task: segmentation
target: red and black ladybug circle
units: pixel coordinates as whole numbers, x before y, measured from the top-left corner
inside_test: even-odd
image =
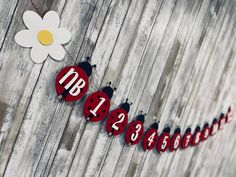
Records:
[[[130,123],[126,132],[125,136],[125,140],[127,144],[132,145],[137,144],[141,139],[144,133],[144,124],[143,126],[144,120],[144,116],[146,115],[138,115],[134,121]]]
[[[170,148],[169,146],[170,151],[175,151],[180,147],[182,138],[180,128],[177,128],[171,138],[170,143]]]
[[[219,124],[217,118],[214,118],[214,119],[210,128],[210,136],[212,136],[217,132],[219,128]]]
[[[97,91],[99,92],[92,93],[86,100],[84,106],[84,115],[87,120],[89,120],[93,122],[97,122],[102,120],[106,117],[109,112],[110,106],[110,99],[107,94],[101,91]]]
[[[151,128],[146,131],[143,141],[143,146],[144,150],[150,150],[154,148],[157,142],[158,138],[158,134],[157,129],[158,129],[158,125],[159,124],[155,123],[151,125]]]
[[[111,135],[115,136],[120,134],[124,131],[127,126],[128,122],[128,113],[130,109],[130,105],[133,103],[128,103],[128,99],[126,99],[126,102],[121,104],[120,107],[112,111],[108,118],[106,125],[106,131],[107,131],[109,135]]]
[[[198,125],[192,137],[192,141],[191,142],[192,146],[196,146],[199,145],[200,141],[201,143],[201,130],[199,126]]]
[[[170,128],[168,127],[166,128],[165,128],[159,138],[158,137],[157,148],[158,152],[164,152],[169,148],[170,142]]]
[[[76,101],[80,99],[85,95],[88,90],[89,86],[89,81],[88,76],[85,71],[81,68],[77,66],[69,66],[64,68],[58,73],[55,83],[56,91],[58,96],[66,101]]]
[[[207,140],[210,134],[210,130],[209,125],[207,122],[204,126],[204,127],[201,133],[201,140],[203,141]]]
[[[231,121],[233,117],[233,110],[231,106],[230,108],[229,106],[228,111],[226,115],[226,121],[227,123],[231,122]]]
[[[107,131],[109,135],[111,135],[115,136],[121,134],[125,129],[128,123],[128,115],[126,111],[123,109],[119,108],[114,110],[113,110],[109,116],[106,124],[106,131]]]
[[[184,149],[188,148],[191,144],[192,135],[191,130],[191,128],[187,128],[184,135],[183,135],[181,144],[181,148]]]
[[[219,130],[222,130],[224,126],[226,123],[226,118],[224,114],[223,113],[220,115],[219,122]]]

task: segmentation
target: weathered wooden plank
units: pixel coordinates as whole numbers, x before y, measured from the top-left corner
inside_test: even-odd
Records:
[[[213,112],[213,114],[205,116],[203,114],[203,118],[205,119],[209,118],[207,119],[210,120],[213,118],[211,116],[215,115],[214,114]],[[190,122],[185,125],[187,126],[191,125],[190,124]],[[198,120],[198,118],[196,124],[195,124],[196,126],[197,122],[202,122]],[[195,91],[199,92],[198,88],[196,87],[197,90]],[[212,36],[217,36],[217,34],[218,32],[214,35]],[[204,57],[204,55],[200,55],[198,56]],[[150,163],[148,164],[146,165],[150,167],[149,165],[150,165]],[[206,43],[206,46],[210,44]],[[196,117],[194,116],[197,116],[193,114],[192,116]],[[152,170],[150,169],[146,170],[148,171]],[[209,57],[206,57],[206,54],[205,57],[207,58]],[[203,49],[205,48],[203,47],[202,47]],[[188,119],[187,119],[187,120],[191,121]],[[202,86],[201,82],[200,83]],[[220,26],[219,24],[218,26]],[[213,41],[212,43],[214,43]],[[210,51],[209,53],[211,53]],[[199,96],[201,96],[200,94]],[[202,98],[204,98],[203,96]],[[148,163],[148,161],[146,162]],[[201,92],[200,93],[201,95]],[[206,100],[205,101],[206,103]],[[193,107],[192,108],[193,110]]]
[[[41,75],[39,81],[36,86],[34,94],[32,98],[26,114],[25,120],[22,126],[21,132],[18,137],[18,141],[16,143],[17,150],[22,152],[18,153],[13,153],[11,159],[9,162],[8,167],[6,171],[6,176],[16,173],[19,175],[32,175],[38,167],[37,164],[42,159],[48,156],[43,150],[45,149],[44,144],[49,149],[55,144],[53,143],[45,144],[50,138],[46,138],[48,133],[51,131],[51,127],[50,123],[57,125],[56,119],[53,119],[53,114],[57,118],[65,121],[65,123],[61,125],[59,121],[59,127],[58,131],[63,130],[66,123],[66,119],[62,119],[64,115],[68,117],[68,113],[69,115],[71,110],[70,105],[59,106],[62,105],[55,98],[55,93],[53,84],[54,82],[52,77],[58,69],[60,69],[64,64],[59,65],[54,61],[47,60],[42,71],[43,75]],[[78,4],[73,4],[73,8],[68,6],[68,10],[70,13],[65,14],[65,19],[69,18],[77,13],[79,18],[71,20],[69,29],[72,28],[71,32],[74,38],[72,39],[71,44],[76,43],[78,46],[79,41],[83,41],[83,34],[85,34],[89,21],[89,17],[93,13],[94,5],[89,3],[79,2],[77,0]],[[26,157],[24,158],[27,163],[22,163],[23,159],[20,161],[17,159],[22,157]],[[31,131],[38,136],[35,137],[29,136]],[[65,22],[68,23],[68,20],[63,21],[63,16],[62,19],[62,26],[65,25],[66,26]],[[41,111],[47,109],[56,110],[51,112]],[[39,72],[41,68],[37,65]],[[42,153],[46,156],[40,157]],[[53,134],[54,138],[58,134]],[[59,144],[60,137],[58,137],[58,142]],[[40,111],[33,112],[38,109]],[[24,165],[28,166],[26,169]],[[49,81],[48,78],[52,78]],[[42,116],[45,119],[41,119]],[[87,20],[84,19],[85,16]],[[31,127],[29,129],[26,127]],[[23,136],[26,134],[28,136]],[[50,87],[50,91],[48,90]],[[61,110],[59,109],[61,106]]]
[[[5,122],[2,127],[1,140],[1,157],[0,174],[3,173],[10,154],[16,138],[19,129],[23,118],[24,113],[27,108],[30,96],[33,90],[35,83],[37,80],[37,75],[39,74],[41,65],[39,65],[34,68],[34,72],[30,74],[33,64],[28,58],[28,51],[24,50],[15,44],[14,40],[14,36],[16,32],[20,29],[25,28],[22,22],[22,15],[24,11],[29,9],[33,9],[31,2],[27,1],[22,1],[17,4],[16,12],[14,12],[14,16],[9,27],[8,33],[4,37],[5,39],[2,45],[1,54],[1,83],[0,90],[2,90],[0,98],[1,98],[1,102],[8,104],[7,114],[2,118]],[[17,82],[12,82],[13,80],[17,80]],[[22,59],[26,59],[26,61],[22,61]],[[9,8],[5,6],[6,10]],[[12,5],[10,2],[8,5]],[[11,14],[11,9],[9,14]],[[13,5],[11,8],[15,6]]]
[[[13,14],[17,5],[18,1],[19,0],[12,0],[10,1],[1,1],[0,4],[0,50],[2,49],[2,45],[7,33],[11,22],[13,17]]]
[[[103,76],[109,71],[103,67],[109,65],[111,59],[110,58],[114,49],[114,46],[117,40],[118,35],[120,34],[120,30],[127,13],[127,11],[130,5],[130,1],[120,2],[122,1],[115,1],[112,9],[108,15],[111,18],[106,19],[104,28],[102,29],[100,37],[99,37],[97,45],[93,53],[93,58],[99,59],[98,61],[102,58],[102,62],[98,62],[99,66],[101,74],[93,81],[97,82],[95,84],[99,86],[101,81],[105,83],[103,85],[110,80],[103,81],[104,78],[99,76]],[[84,170],[86,167],[87,162],[96,138],[96,135],[99,130],[99,124],[94,124],[91,123],[87,124],[80,141],[77,148],[78,148],[72,164],[71,169],[68,176],[79,176],[83,175]],[[110,47],[104,47],[108,45]],[[83,115],[81,118],[84,119]],[[109,61],[108,63],[108,59],[110,59]]]
[[[157,49],[160,44],[161,38],[157,37],[164,33],[168,20],[173,8],[174,3],[173,1],[169,3],[165,2],[164,1],[162,9],[163,8],[167,8],[165,9],[171,8],[169,9],[169,13],[167,16],[164,10],[159,12],[157,18],[156,22],[152,31],[157,33],[159,34],[153,34],[149,37],[150,41],[149,40],[145,49],[139,69],[135,77],[135,83],[132,84],[132,89],[130,93],[130,98],[135,101],[133,106],[132,105],[133,108],[130,114],[130,115],[134,115],[134,113],[141,109],[146,108],[137,104],[135,104],[135,102],[138,103],[138,99],[139,101],[141,95],[137,98],[138,93],[142,92],[143,88],[144,87],[140,88],[138,85],[139,82],[145,83],[147,78],[148,78],[150,73],[146,72],[149,68],[153,68],[152,67],[155,57]],[[106,162],[104,163],[104,167],[102,168],[101,175],[102,176],[106,174],[112,174],[120,154],[122,152],[122,148],[121,144],[125,143],[123,141],[123,137],[121,143],[119,138],[115,138],[117,139],[114,139],[109,150],[106,158]],[[137,110],[137,106],[140,106],[138,109]],[[149,60],[145,60],[146,57]],[[144,96],[143,99],[145,99]]]
[[[150,32],[153,28],[146,29],[155,18],[151,18],[159,12],[153,10],[161,4],[154,1],[132,1],[124,23],[122,28],[118,39],[110,62],[108,68],[105,78],[117,78],[116,85],[118,89],[118,93],[115,94],[113,101],[119,103],[121,98],[128,94],[130,90],[129,85],[133,80],[137,71],[138,65],[136,64],[141,62],[140,61],[142,54],[138,53],[133,53],[133,51],[144,49],[146,45],[143,45],[144,39],[148,39]],[[112,141],[112,138],[108,136],[104,130],[105,128],[103,124],[100,128],[93,151],[90,157],[87,165],[86,170],[83,175],[86,176],[98,176],[99,174],[105,158]],[[113,72],[122,67],[121,73],[117,73]],[[152,21],[142,20],[147,18],[147,15]],[[133,55],[127,57],[128,50],[130,55]],[[128,78],[125,80],[121,79],[123,78]],[[148,32],[144,33],[145,29]],[[135,30],[140,29],[139,32]],[[101,153],[95,153],[99,151]],[[142,43],[139,41],[142,40]],[[133,39],[137,38],[137,40]],[[127,59],[124,61],[122,60]]]
[[[73,58],[78,60],[87,55],[92,56],[92,63],[97,64],[97,70],[91,78],[92,86],[89,91],[90,93],[110,81],[118,88],[113,98],[113,103],[119,104],[124,98],[129,97],[133,103],[130,114],[130,122],[141,109],[148,113],[145,124],[146,129],[155,117],[161,121],[159,131],[168,123],[172,128],[172,132],[178,125],[183,129],[189,126],[193,128],[198,124],[202,125],[207,121],[211,122],[214,116],[218,116],[221,110],[226,112],[228,107],[236,98],[236,77],[236,47],[234,43],[236,36],[235,30],[236,18],[236,1],[218,0],[191,1],[187,0],[146,0],[142,1],[134,0],[127,1],[113,0],[67,0],[40,0],[34,1],[38,9],[43,12],[53,9],[60,13],[62,19],[61,26],[69,29],[73,33],[72,41],[66,46]],[[124,135],[114,138],[107,136],[104,127],[104,122],[98,124],[86,123],[82,113],[84,99],[77,103],[68,103],[57,101],[54,86],[55,74],[63,67],[72,63],[68,55],[63,62],[56,62],[50,59],[40,65],[34,65],[29,58],[29,50],[17,46],[13,39],[16,32],[25,28],[22,22],[22,14],[25,10],[34,9],[30,1],[19,1],[13,0],[8,2],[0,2],[0,47],[0,131],[0,176],[120,176],[234,176],[235,172],[234,165],[236,161],[234,157],[236,152],[234,148],[236,141],[232,135],[236,131],[235,121],[221,132],[198,147],[172,153],[157,154],[155,150],[151,152],[143,152],[140,144],[129,148],[124,142]]]
[[[48,176],[64,176],[69,172],[70,166],[75,155],[78,143],[79,143],[80,137],[84,130],[85,122],[86,122],[81,113],[82,107],[84,105],[76,105],[74,108],[69,120],[68,124],[66,127],[55,157],[52,166],[48,166],[48,170],[50,169]],[[87,31],[86,38],[85,36],[86,40],[87,41],[83,42],[84,46],[79,55],[81,55],[81,53],[86,53],[90,55],[92,52],[99,36],[99,33],[101,30],[102,25],[109,10],[107,7],[112,8],[112,5],[109,7],[110,3],[110,1],[98,1],[97,4],[94,14],[94,18],[92,18],[91,22]],[[79,120],[77,116],[81,117],[79,118]],[[94,88],[91,89],[94,91]]]

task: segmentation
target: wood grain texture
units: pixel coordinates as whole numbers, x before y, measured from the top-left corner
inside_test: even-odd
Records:
[[[110,80],[117,89],[112,100],[112,110],[128,97],[133,103],[130,113],[129,122],[142,110],[147,113],[145,124],[146,129],[155,119],[160,120],[159,133],[167,124],[172,127],[171,134],[179,126],[182,130],[182,134],[187,127],[194,127],[210,122],[222,112],[226,112],[229,105],[236,104],[236,1],[231,0],[79,0],[34,0],[36,7],[43,13],[49,10],[56,10],[61,16],[61,26],[70,30],[72,34],[72,40],[65,46],[74,60],[79,61],[86,56],[91,56],[92,62],[97,65],[96,69],[91,78],[92,86],[87,95],[105,85]],[[73,63],[68,54],[62,62],[53,61],[50,57],[42,64],[34,64],[29,57],[29,49],[22,48],[15,43],[14,37],[17,32],[25,28],[22,19],[23,12],[27,10],[36,10],[29,0],[0,1],[0,124],[0,176],[11,177],[78,177],[82,176],[119,177],[193,176],[210,177],[215,176],[234,177],[236,172],[235,168],[236,160],[235,139],[236,125],[235,120],[215,136],[195,148],[190,148],[172,153],[168,152],[160,155],[156,151],[144,152],[140,144],[130,147],[125,144],[123,135],[119,137],[109,137],[105,131],[104,122],[98,123],[86,123],[82,113],[83,105],[86,97],[75,103],[66,103],[57,99],[54,87],[54,80],[60,69]]]

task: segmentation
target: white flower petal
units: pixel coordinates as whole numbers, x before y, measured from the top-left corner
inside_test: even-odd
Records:
[[[25,25],[28,29],[34,30],[38,30],[42,25],[42,19],[38,14],[33,11],[28,11],[24,12],[23,16],[23,20]]]
[[[70,31],[67,31],[69,30],[62,28],[60,28],[56,30],[55,31],[54,33],[56,42],[60,44],[64,44],[70,41],[71,37],[71,35]]]
[[[60,20],[59,17],[58,13],[54,11],[49,11],[44,15],[43,20],[43,22],[46,28],[47,27],[55,29],[59,27]]]
[[[61,46],[63,45],[55,45],[57,44],[50,46],[49,53],[50,56],[54,59],[59,61],[64,59],[65,55],[65,49]]]
[[[31,58],[34,62],[39,64],[40,63],[44,62],[46,59],[48,55],[48,48],[39,44],[34,46],[33,46],[31,50]]]
[[[20,46],[27,47],[32,47],[35,42],[35,33],[29,30],[23,30],[19,32],[15,35],[15,39],[16,43],[20,45]]]

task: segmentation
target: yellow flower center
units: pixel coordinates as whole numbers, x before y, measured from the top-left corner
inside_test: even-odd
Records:
[[[54,39],[53,40],[53,35],[50,31],[46,30],[41,30],[38,34],[38,39],[41,44],[46,46],[51,45]]]

